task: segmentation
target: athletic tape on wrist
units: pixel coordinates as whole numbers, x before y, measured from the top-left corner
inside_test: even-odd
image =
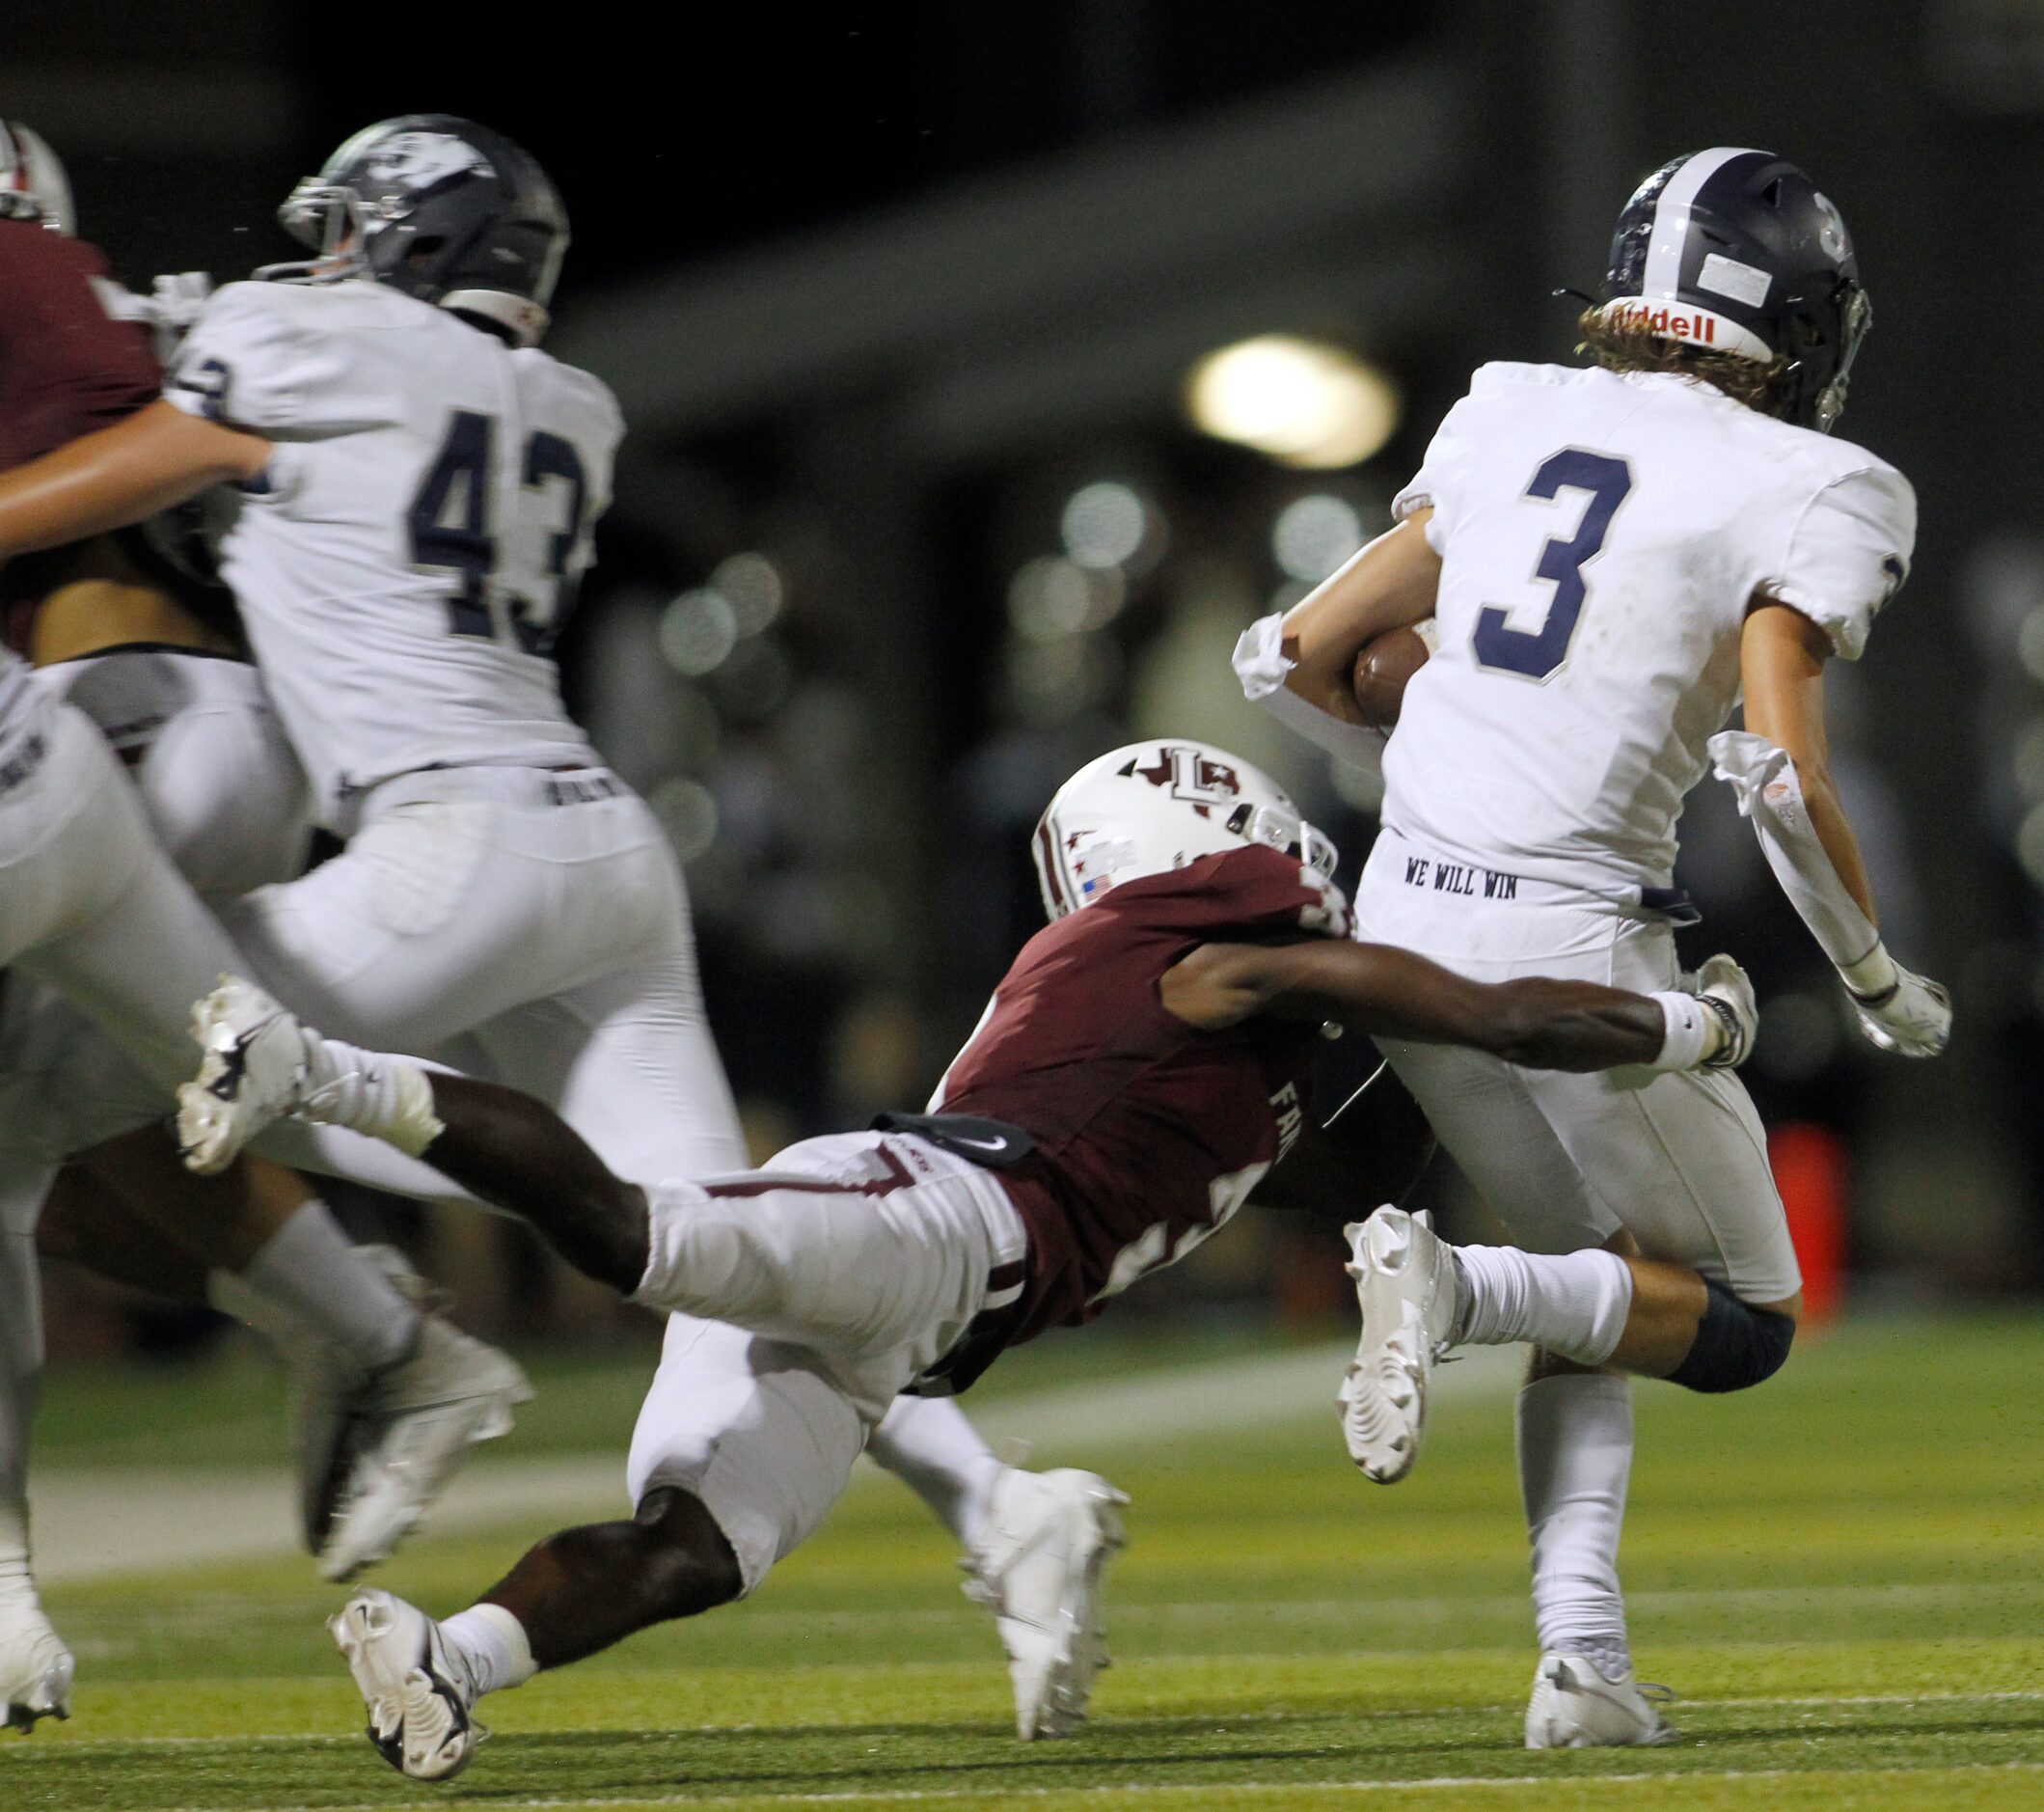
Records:
[[[1840,966],[1840,973],[1848,991],[1862,1003],[1878,1004],[1896,993],[1900,978],[1898,968],[1881,943],[1877,942],[1871,951],[1858,962]]]
[[[1718,778],[1733,786],[1741,814],[1752,820],[1765,858],[1785,894],[1829,958],[1842,973],[1870,962],[1879,951],[1878,930],[1846,891],[1812,822],[1792,758],[1783,750],[1751,731],[1731,731],[1712,736],[1707,746]]]
[[[1284,616],[1276,613],[1255,622],[1240,636],[1232,660],[1245,698],[1261,706],[1287,727],[1343,761],[1374,774],[1380,771],[1382,751],[1388,738],[1385,733],[1329,716],[1291,691],[1284,682],[1296,664],[1282,654]]]

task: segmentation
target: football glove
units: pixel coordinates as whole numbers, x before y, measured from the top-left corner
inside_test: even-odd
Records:
[[[1694,994],[1716,1016],[1720,1027],[1720,1040],[1700,1067],[1735,1069],[1750,1056],[1758,1030],[1758,1009],[1753,984],[1741,966],[1730,954],[1718,953],[1707,959],[1697,972],[1685,973],[1678,978],[1681,989]]]
[[[1908,1057],[1934,1057],[1944,1050],[1949,1038],[1952,1011],[1949,992],[1941,985],[1895,965],[1894,980],[1877,995],[1863,995],[1846,986],[1862,1034],[1878,1049]]]

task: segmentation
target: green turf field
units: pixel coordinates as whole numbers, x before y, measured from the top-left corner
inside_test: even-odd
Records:
[[[319,1625],[340,1596],[286,1559],[61,1586],[48,1597],[81,1661],[74,1719],[0,1746],[0,1808],[376,1808],[448,1799],[559,1808],[705,1802],[1032,1808],[1401,1807],[1948,1808],[2044,1806],[2044,1318],[1859,1325],[1809,1345],[1766,1390],[1719,1402],[1644,1386],[1626,1569],[1641,1672],[1680,1689],[1674,1715],[1691,1740],[1670,1750],[1532,1755],[1517,1745],[1530,1655],[1507,1392],[1444,1404],[1420,1470],[1402,1487],[1374,1489],[1348,1469],[1332,1414],[1280,1416],[1267,1428],[1039,1451],[1038,1462],[1099,1465],[1132,1493],[1131,1542],[1112,1580],[1109,1624],[1116,1660],[1082,1738],[1026,1747],[1015,1742],[991,1627],[957,1592],[949,1544],[891,1484],[861,1483],[828,1529],[755,1599],[487,1703],[495,1736],[451,1789],[403,1783],[358,1738],[359,1705]],[[53,1412],[55,1457],[164,1459],[160,1431],[197,1421],[182,1452],[197,1464],[259,1440],[270,1386],[234,1374],[191,1404],[191,1386],[59,1381]],[[538,1530],[424,1541],[386,1570],[386,1582],[439,1611],[456,1609]],[[630,1417],[630,1377],[585,1367],[552,1381],[565,1414],[535,1408],[531,1440],[559,1445]],[[1088,1347],[1071,1341],[1014,1370],[1009,1390],[1083,1374]],[[1104,1375],[1132,1359],[1110,1334],[1090,1349]]]

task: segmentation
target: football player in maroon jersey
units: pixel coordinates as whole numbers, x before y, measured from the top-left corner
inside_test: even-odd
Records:
[[[1648,995],[1543,977],[1478,984],[1404,950],[1350,942],[1331,847],[1267,778],[1220,751],[1155,741],[1103,755],[1061,787],[1036,830],[1035,855],[1051,924],[1025,945],[924,1114],[885,1114],[871,1132],[803,1141],[758,1171],[640,1188],[615,1178],[555,1114],[521,1094],[320,1037],[245,981],[227,980],[194,1017],[205,1061],[181,1093],[180,1136],[194,1168],[212,1168],[281,1113],[356,1127],[434,1163],[483,1198],[526,1219],[572,1264],[643,1304],[735,1322],[774,1350],[776,1377],[807,1383],[750,1400],[703,1457],[704,1475],[758,1480],[754,1502],[670,1487],[647,1494],[635,1519],[564,1531],[536,1546],[477,1606],[442,1624],[384,1591],[359,1591],[331,1626],[368,1705],[370,1738],[391,1765],[420,1779],[453,1775],[473,1754],[477,1698],[610,1645],[636,1630],[741,1597],[812,1527],[841,1490],[867,1433],[901,1388],[962,1389],[1003,1350],[1051,1326],[1084,1322],[1143,1274],[1182,1256],[1224,1223],[1306,1127],[1310,1059],[1322,1025],[1474,1046],[1535,1068],[1689,1067],[1740,1061],[1755,1026],[1751,993],[1728,960],[1704,992]],[[1693,1274],[1639,1263],[1622,1314],[1632,1350],[1648,1358],[1696,1332]],[[743,1463],[775,1449],[783,1467]]]

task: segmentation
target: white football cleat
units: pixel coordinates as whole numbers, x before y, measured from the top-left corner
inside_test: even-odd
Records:
[[[1677,1741],[1680,1733],[1662,1717],[1653,1699],[1663,1702],[1674,1696],[1666,1688],[1639,1686],[1629,1669],[1617,1679],[1607,1678],[1585,1655],[1551,1651],[1541,1656],[1525,1720],[1525,1744],[1530,1749],[1663,1745]]]
[[[294,1017],[255,984],[232,975],[222,975],[220,986],[194,1005],[190,1030],[204,1054],[197,1079],[178,1086],[177,1135],[187,1167],[202,1175],[224,1171],[252,1138],[298,1105],[308,1074],[306,1033]]]
[[[971,1576],[963,1588],[968,1597],[992,1609],[1010,1663],[1019,1735],[1024,1740],[1069,1736],[1087,1715],[1094,1678],[1107,1662],[1100,1600],[1104,1564],[1127,1541],[1117,1508],[1130,1499],[1092,1472],[1068,1469],[1038,1472],[1008,1467],[993,1487],[984,1528],[964,1563]]]
[[[353,1450],[317,1559],[321,1576],[340,1582],[385,1558],[422,1522],[475,1445],[510,1432],[515,1408],[534,1394],[523,1370],[509,1357],[429,1312],[421,1322],[418,1344],[410,1356],[366,1378],[359,1396],[347,1409],[347,1427],[335,1435],[337,1459]]]
[[[68,1718],[75,1666],[74,1660],[29,1591],[11,1592],[0,1609],[0,1700],[6,1726],[27,1735],[41,1716]]]
[[[417,1608],[386,1591],[370,1589],[356,1592],[341,1612],[328,1620],[328,1628],[346,1661],[368,1714],[368,1737],[389,1765],[416,1780],[446,1780],[459,1773],[473,1757],[476,1744],[486,1733],[471,1716],[469,1697],[449,1660],[436,1623]]]
[[[1450,1343],[1456,1321],[1459,1288],[1451,1249],[1433,1234],[1426,1218],[1386,1205],[1363,1222],[1345,1228],[1352,1252],[1347,1275],[1355,1279],[1363,1328],[1337,1400],[1350,1460],[1374,1482],[1390,1483],[1404,1477],[1416,1461],[1423,1433],[1431,1368]]]

